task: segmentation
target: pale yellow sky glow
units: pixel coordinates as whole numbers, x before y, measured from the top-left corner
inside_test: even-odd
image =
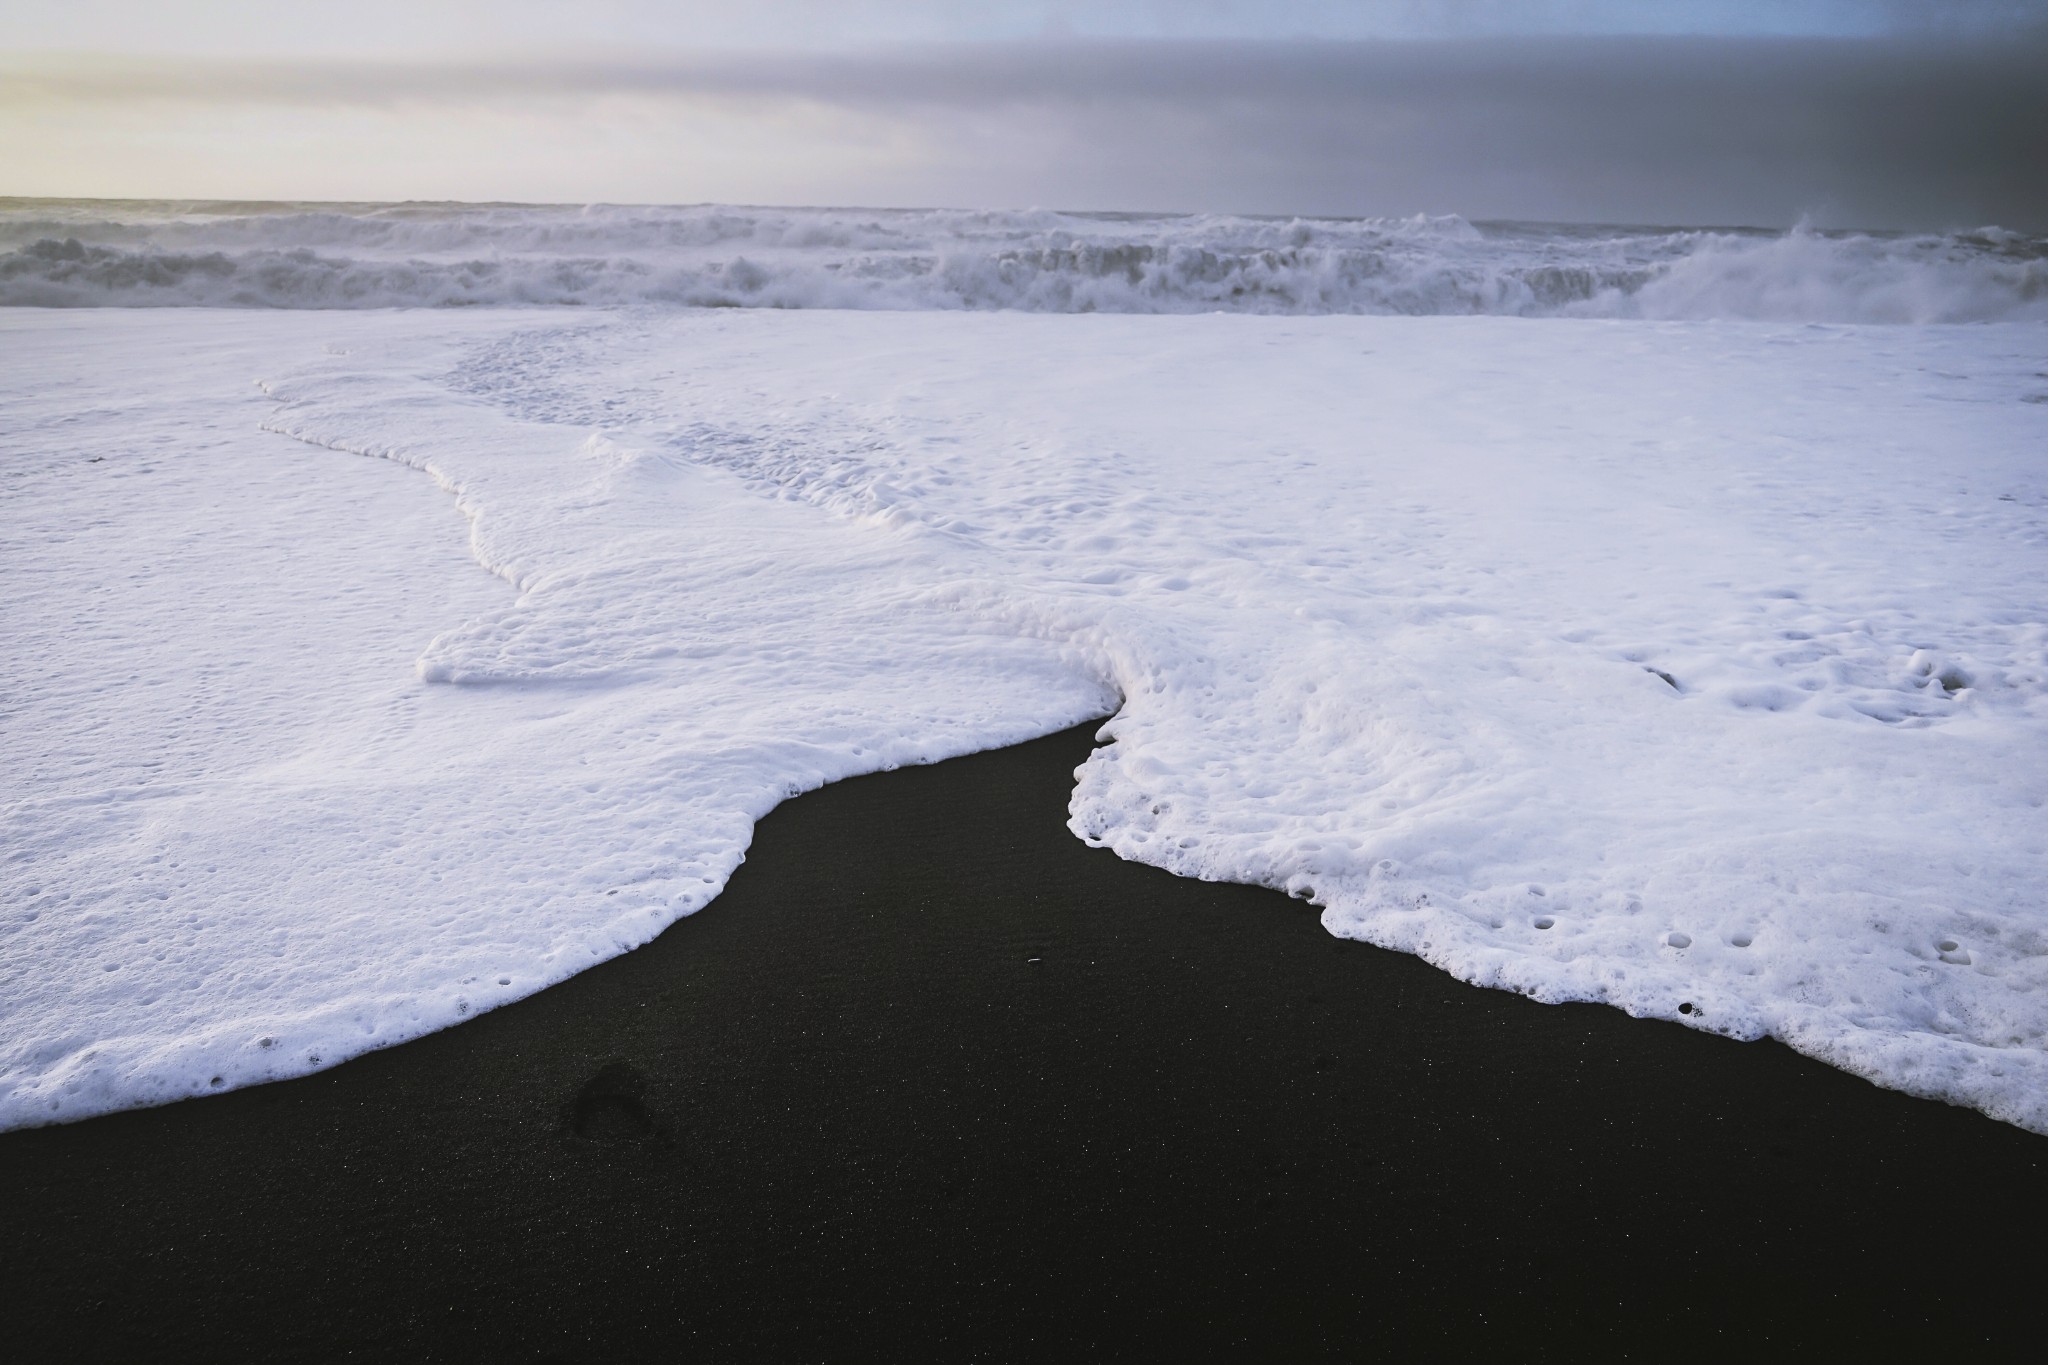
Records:
[[[925,131],[897,120],[802,100],[646,91],[453,92],[439,97],[428,88],[366,93],[362,99],[335,93],[351,74],[342,67],[294,92],[289,71],[221,66],[206,69],[131,60],[60,58],[10,62],[0,70],[0,193],[26,196],[355,200],[444,199],[763,201],[852,196],[946,156]]]

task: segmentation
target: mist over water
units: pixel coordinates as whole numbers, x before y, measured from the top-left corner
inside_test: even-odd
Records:
[[[2048,238],[1993,228],[1919,235],[1700,226],[1625,227],[1472,221],[1454,215],[1352,219],[1006,211],[424,204],[282,204],[0,200],[0,305],[48,307],[185,306],[290,309],[476,306],[631,306],[1150,313],[1381,314],[1919,323],[2048,320]]]

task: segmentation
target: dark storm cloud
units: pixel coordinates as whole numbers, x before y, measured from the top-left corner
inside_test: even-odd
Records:
[[[1851,0],[1838,6],[1846,19],[1870,17],[1881,29],[1986,33],[2009,32],[2039,26],[2048,18],[2048,4],[2041,0]]]
[[[1162,45],[992,49],[935,60],[917,54],[724,73],[725,90],[799,95],[942,127],[955,118],[1034,129],[1012,154],[1072,178],[1076,203],[1321,213],[1431,212],[1609,221],[1783,223],[1806,211],[1846,225],[1924,226],[1985,221],[2048,226],[2048,43],[1611,38],[1340,45]]]
[[[2048,228],[2048,35],[2019,29],[1999,40],[1935,35],[1858,39],[1600,37],[1365,43],[1083,43],[924,47],[865,54],[476,66],[320,65],[185,68],[40,78],[46,93],[387,105],[609,95],[692,99],[761,110],[796,104],[889,121],[913,133],[928,158],[875,190],[877,199],[1322,214],[1434,212],[1590,221],[1783,224],[1802,214],[1849,227],[1936,227],[1990,222]]]

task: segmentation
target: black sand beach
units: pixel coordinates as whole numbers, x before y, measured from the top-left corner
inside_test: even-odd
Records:
[[[1688,1357],[1735,1352],[2004,1357],[2033,1348],[2048,1201],[2048,1142],[1966,1111],[1883,1091],[1769,1044],[1741,1044],[1593,1006],[1552,1007],[1460,985],[1419,961],[1328,937],[1312,909],[1272,891],[1188,882],[1084,848],[1062,826],[1072,771],[1092,742],[1087,728],[996,753],[849,782],[791,801],[762,823],[750,860],[720,901],[644,949],[458,1028],[306,1078],[158,1109],[0,1136],[0,1270],[10,1359],[871,1360],[1362,1358],[1373,1354]]]

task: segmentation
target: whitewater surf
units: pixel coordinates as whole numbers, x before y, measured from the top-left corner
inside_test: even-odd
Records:
[[[2048,844],[2040,836],[2048,770],[2048,383],[2038,242],[1991,232],[1932,238],[1021,214],[13,204],[0,295],[14,303],[237,306],[17,308],[1,313],[8,509],[1,958],[0,1125],[43,1124],[301,1073],[462,1020],[634,947],[717,896],[766,810],[818,784],[1106,720],[1069,810],[1075,835],[1186,876],[1274,885],[1317,902],[1329,931],[1417,954],[1466,981],[1786,1043],[1872,1080],[2048,1132]]]

